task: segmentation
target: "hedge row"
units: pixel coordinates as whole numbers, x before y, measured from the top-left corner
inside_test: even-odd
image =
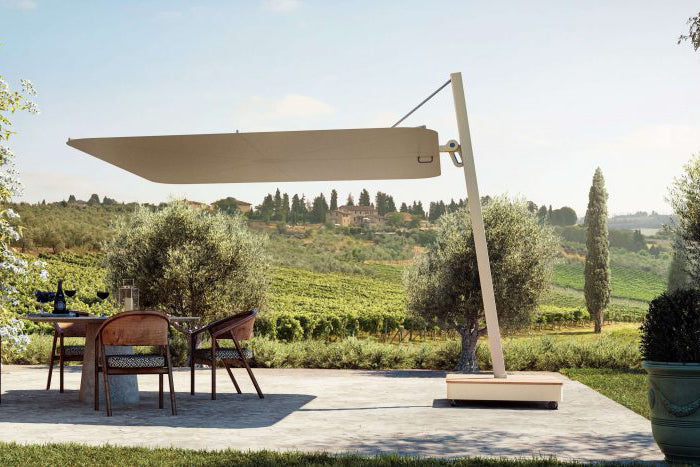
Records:
[[[331,339],[355,337],[361,334],[377,336],[392,335],[398,331],[412,332],[416,334],[439,331],[438,327],[429,323],[422,317],[393,312],[343,313],[281,312],[263,313],[255,323],[255,332],[257,336],[288,342],[313,339]],[[587,311],[579,308],[566,308],[542,304],[534,315],[532,325],[539,328],[548,327],[575,326],[590,323],[591,319]],[[635,307],[615,304],[610,306],[605,315],[606,322],[640,322],[643,316],[643,310]]]

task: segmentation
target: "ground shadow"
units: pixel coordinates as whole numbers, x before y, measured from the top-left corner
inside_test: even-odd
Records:
[[[447,374],[447,371],[437,370],[366,370],[358,372],[364,376],[380,376],[392,378],[445,378]]]
[[[86,425],[131,426],[164,426],[169,427],[237,429],[267,427],[272,426],[317,397],[313,395],[299,394],[265,394],[265,398],[261,399],[254,393],[217,393],[217,400],[211,400],[209,392],[199,393],[193,396],[186,392],[176,392],[178,415],[172,416],[167,389],[164,398],[164,409],[158,409],[158,393],[154,391],[140,391],[140,401],[138,405],[117,407],[113,408],[113,417],[106,417],[103,403],[99,412],[94,410],[92,404],[79,402],[77,390],[67,390],[62,394],[57,391],[33,390],[12,390],[3,394],[0,409],[0,423],[52,423]]]
[[[594,443],[591,442],[591,433],[569,433],[565,435],[552,434],[544,439],[538,436],[536,442],[531,441],[531,435],[526,431],[521,433],[498,431],[492,431],[478,427],[478,423],[467,423],[464,432],[449,434],[427,434],[420,436],[403,436],[381,437],[358,441],[352,450],[359,453],[370,454],[400,453],[405,456],[424,456],[435,455],[436,450],[444,457],[463,456],[526,457],[556,457],[560,461],[567,460],[589,462],[599,460],[623,462],[638,464],[658,465],[663,458],[650,434],[646,433],[631,433],[603,436]],[[659,461],[641,463],[638,459],[655,452],[659,454]],[[562,456],[562,452],[581,452],[577,457]],[[582,451],[581,446],[590,446]]]
[[[553,410],[546,407],[548,402],[514,401],[479,401],[457,400],[453,401],[446,399],[434,399],[432,408],[452,408],[457,409],[462,408],[479,409],[527,410]]]

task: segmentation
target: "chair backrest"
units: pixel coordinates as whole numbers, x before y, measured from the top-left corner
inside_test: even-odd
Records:
[[[156,311],[130,311],[117,314],[110,318],[102,324],[98,331],[97,336],[101,341],[102,345],[129,346],[152,345],[168,345],[168,330],[170,322],[168,316],[163,313]]]
[[[253,335],[253,329],[255,320],[258,313],[257,308],[249,311],[237,314],[214,322],[209,325],[211,335],[213,339],[232,339],[232,332],[236,340],[240,341],[250,339]]]
[[[75,322],[58,322],[53,324],[56,331],[61,334],[65,337],[86,337],[87,331],[87,326],[85,323]],[[78,316],[89,316],[89,313],[85,312],[76,312]]]

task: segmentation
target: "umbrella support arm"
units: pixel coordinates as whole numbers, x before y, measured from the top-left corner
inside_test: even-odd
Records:
[[[488,340],[492,362],[494,377],[499,378],[507,378],[505,369],[491,270],[490,266],[475,167],[466,107],[466,103],[461,73],[451,73],[451,82],[460,142],[455,149],[456,142],[449,141],[444,152],[450,152],[454,164],[463,168],[467,188],[468,204],[472,226],[483,302],[488,334]],[[457,161],[455,156],[456,148],[460,154],[462,161]]]

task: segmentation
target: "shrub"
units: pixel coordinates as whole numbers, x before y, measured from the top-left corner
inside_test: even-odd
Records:
[[[243,345],[252,347],[254,354],[254,366],[272,368],[378,369],[414,369],[451,370],[459,359],[461,345],[459,340],[433,341],[416,344],[404,344],[398,345],[351,337],[333,342],[306,340],[289,343],[256,336]],[[559,336],[542,336],[505,339],[503,348],[508,371],[558,371],[563,368],[640,368],[640,354],[636,335],[612,332],[591,340]],[[32,335],[29,344],[23,351],[3,355],[3,363],[24,364],[47,364],[52,337],[48,335]],[[186,341],[179,332],[172,332],[171,337],[171,350],[175,366],[187,365]],[[480,367],[489,368],[491,363],[487,342],[479,342],[476,352]],[[80,339],[67,339],[66,345],[80,344]],[[138,348],[136,352],[148,352],[147,348]]]
[[[141,306],[167,310],[178,315],[199,316],[211,320],[260,306],[266,295],[268,276],[267,258],[262,237],[251,233],[242,217],[191,209],[184,202],[174,202],[157,212],[142,208],[116,226],[116,236],[104,245],[105,261],[112,286],[116,288],[125,279],[132,279],[139,288]]]
[[[662,294],[650,303],[648,312],[642,325],[641,351],[645,360],[653,361],[668,362],[700,363],[700,291],[694,290],[677,290]]]

